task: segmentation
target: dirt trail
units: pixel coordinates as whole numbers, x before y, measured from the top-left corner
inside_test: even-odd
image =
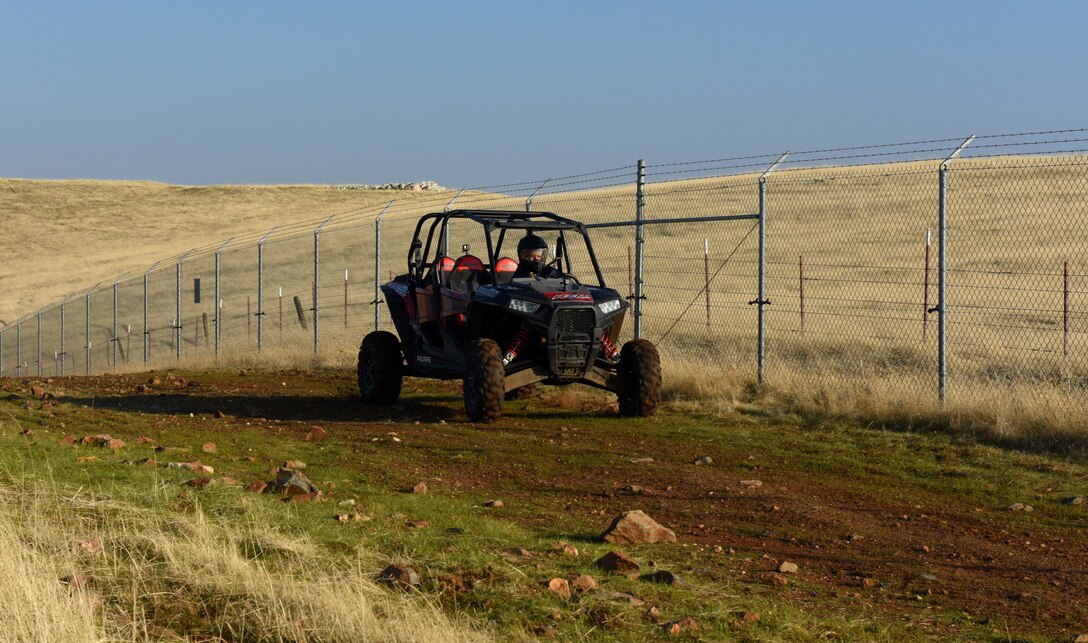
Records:
[[[863,457],[847,444],[840,464],[818,472],[790,452],[804,452],[805,430],[776,428],[772,419],[737,419],[738,425],[767,442],[730,439],[730,420],[723,420],[716,440],[691,427],[710,421],[667,415],[640,425],[619,421],[599,402],[573,403],[548,391],[510,407],[507,416],[492,426],[467,424],[455,384],[407,383],[401,404],[379,409],[361,407],[349,375],[289,373],[201,380],[198,386],[164,386],[150,393],[133,392],[147,375],[64,380],[52,384],[65,390],[60,401],[153,414],[226,413],[224,431],[265,431],[245,423],[255,417],[279,426],[279,436],[299,439],[316,424],[343,442],[345,455],[357,459],[378,484],[404,486],[420,479],[441,478],[443,488],[504,498],[512,519],[541,532],[575,540],[592,538],[621,510],[640,508],[674,530],[691,548],[691,566],[710,578],[733,578],[799,603],[844,611],[862,605],[905,615],[941,631],[942,609],[965,613],[974,620],[1008,625],[1009,629],[1064,637],[1084,629],[1088,616],[1088,509],[1066,505],[1047,487],[1030,499],[1040,507],[1032,514],[1010,511],[1000,500],[984,504],[926,480],[904,479],[900,485],[883,473],[860,479],[850,462]],[[393,452],[373,449],[372,439],[398,430],[410,449]],[[803,573],[783,585],[775,567],[786,560],[800,564]],[[962,474],[950,463],[945,473],[951,481]],[[698,456],[710,457],[711,465],[692,464]]]

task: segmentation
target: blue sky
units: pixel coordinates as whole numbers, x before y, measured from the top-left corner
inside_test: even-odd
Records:
[[[910,140],[1088,126],[1088,90],[1084,33],[1088,31],[1088,3],[975,1],[851,2],[425,2],[372,4],[348,2],[0,2],[0,177],[144,179],[178,183],[369,183],[431,179],[448,186],[477,186],[633,164],[638,157],[659,163]]]

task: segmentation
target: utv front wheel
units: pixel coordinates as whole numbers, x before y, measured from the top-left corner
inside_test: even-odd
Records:
[[[653,343],[643,339],[638,339],[626,343],[621,349],[619,371],[622,383],[622,389],[617,396],[621,415],[628,416],[652,416],[657,412],[661,383],[661,371],[659,355]]]
[[[501,417],[504,394],[504,377],[505,373],[501,351],[497,343],[490,339],[483,338],[471,341],[465,348],[466,370],[463,385],[465,408],[470,421],[479,422],[491,422]]]
[[[376,331],[367,334],[361,345],[358,360],[358,382],[361,395],[365,403],[388,405],[397,401],[401,390],[403,371],[403,361],[399,339],[388,331]]]

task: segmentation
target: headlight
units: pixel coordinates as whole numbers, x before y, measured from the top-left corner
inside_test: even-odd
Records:
[[[531,314],[535,312],[540,308],[540,304],[516,299],[512,299],[507,306],[511,309],[526,314]]]
[[[617,299],[600,303],[598,306],[599,309],[602,314],[609,314],[618,310],[621,306],[621,301]]]

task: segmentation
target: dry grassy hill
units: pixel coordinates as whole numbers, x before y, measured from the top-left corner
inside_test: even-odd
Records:
[[[402,201],[435,198],[435,193],[388,190],[347,190],[325,185],[261,186],[209,186],[191,187],[149,182],[116,181],[0,179],[0,220],[4,221],[4,232],[0,242],[0,293],[0,320],[7,322],[91,284],[150,264],[162,258],[239,235],[321,218],[330,214],[379,205],[396,198]]]

